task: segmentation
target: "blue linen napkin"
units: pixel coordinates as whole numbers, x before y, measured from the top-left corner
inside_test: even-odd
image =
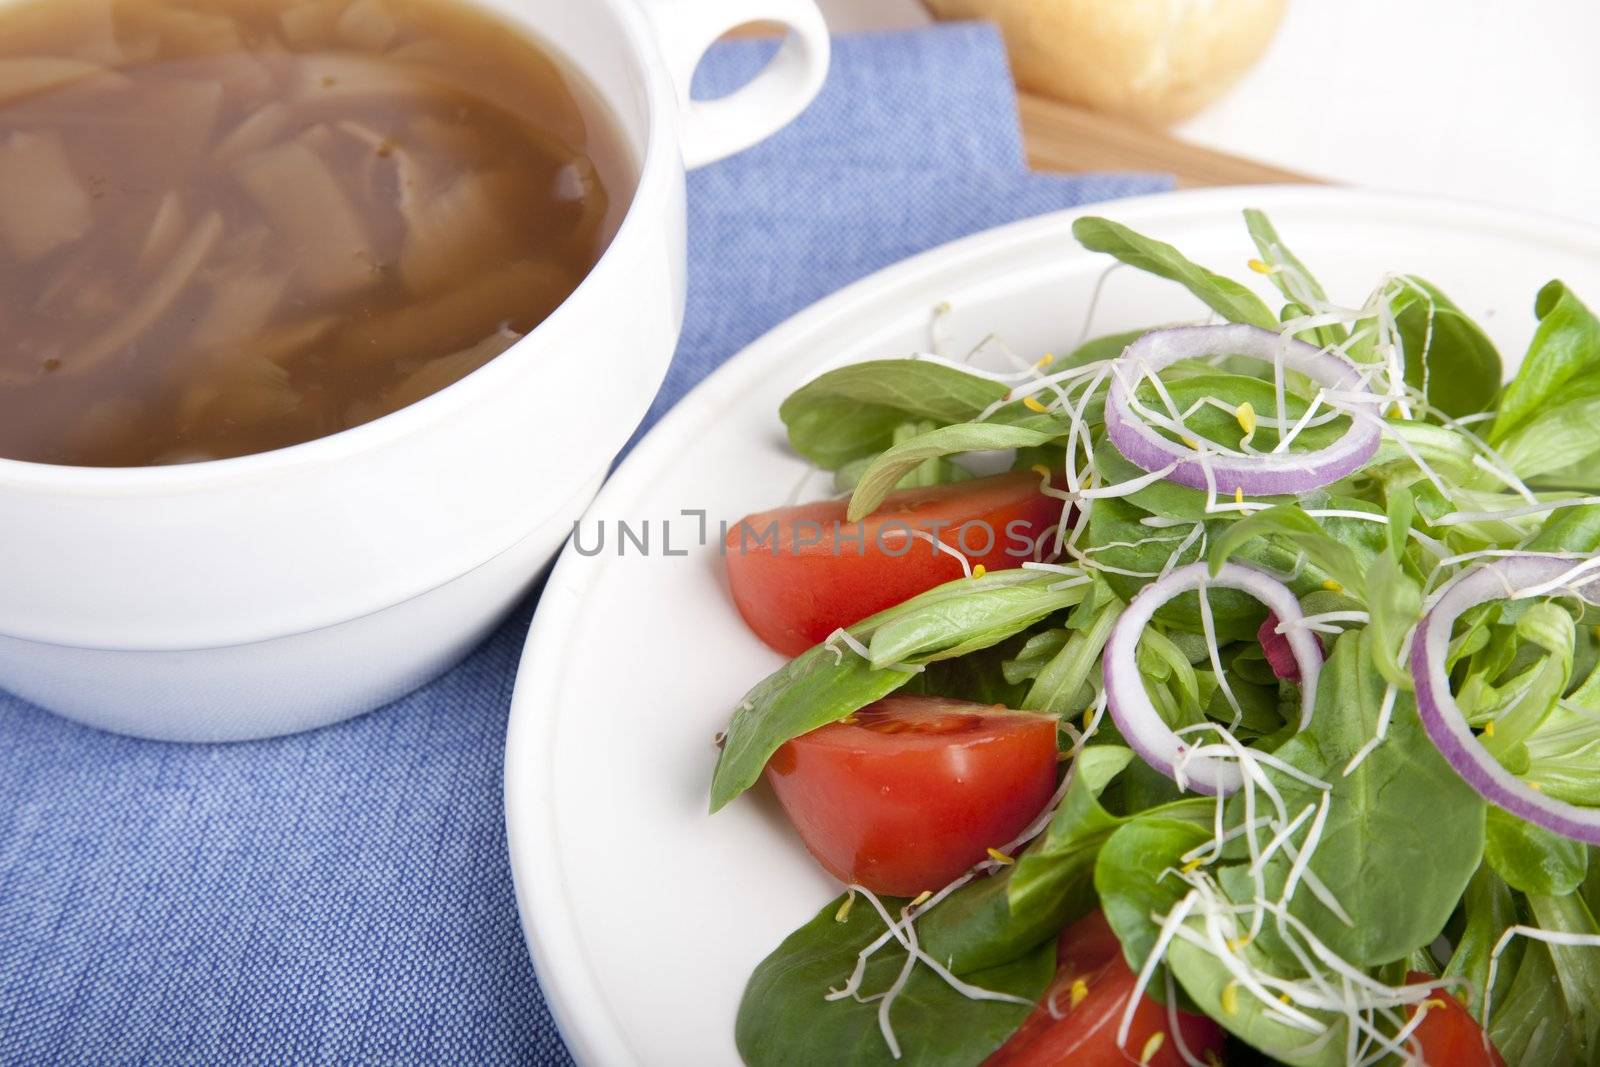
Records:
[[[350,722],[292,738],[222,747],[139,742],[84,729],[0,693],[0,1064],[569,1064],[540,992],[520,933],[506,858],[500,782],[506,714],[531,602],[454,671],[392,706]],[[988,26],[954,26],[839,40],[831,78],[815,107],[789,130],[745,155],[694,174],[690,184],[690,300],[682,345],[652,419],[740,346],[824,293],[912,252],[1004,221],[1093,200],[1166,188],[1161,177],[1040,177],[1024,173],[1014,103],[999,39]],[[735,85],[761,62],[764,45],[744,41],[724,47],[701,68],[704,87]]]

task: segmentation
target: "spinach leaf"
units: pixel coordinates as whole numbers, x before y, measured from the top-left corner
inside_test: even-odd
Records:
[[[1535,312],[1540,321],[1525,358],[1515,377],[1506,387],[1487,438],[1497,445],[1557,403],[1574,398],[1574,387],[1587,394],[1600,390],[1600,380],[1592,380],[1600,371],[1600,321],[1559,279],[1544,285],[1535,300]]]
[[[1170,683],[1175,693],[1187,704],[1198,706],[1200,698],[1199,685],[1193,663],[1185,651],[1173,639],[1154,627],[1147,627],[1140,639],[1136,662],[1147,682]],[[1207,659],[1208,650],[1201,649],[1201,663]]]
[[[1304,292],[1296,292],[1280,274],[1274,273],[1268,277],[1286,298],[1296,301],[1308,297],[1317,302],[1327,302],[1327,295],[1323,287],[1299,259],[1288,248],[1265,213],[1250,207],[1243,212],[1247,228],[1263,260],[1270,265],[1282,265],[1291,268],[1304,283]]]
[[[1589,395],[1570,400],[1531,419],[1509,435],[1499,446],[1500,453],[1512,470],[1524,479],[1533,479],[1563,471],[1592,459],[1600,450],[1600,436],[1593,431],[1600,418],[1600,395]]]
[[[928,953],[962,975],[1000,965],[1021,957],[1043,943],[1055,941],[1063,927],[1095,907],[1089,880],[1074,878],[1069,870],[1051,878],[1045,892],[1031,893],[1019,907],[1009,900],[1017,869],[1013,865],[987,877],[980,877],[955,892],[915,922],[921,943]]]
[[[714,770],[709,808],[714,813],[756,782],[771,755],[786,741],[844,717],[895,691],[914,676],[910,671],[874,669],[871,664],[848,649],[818,645],[790,661],[748,693],[733,716]]]
[[[1524,778],[1537,782],[1547,795],[1576,804],[1600,806],[1600,706],[1569,706],[1563,703],[1557,705],[1525,743],[1527,763]],[[1592,701],[1599,695],[1587,680],[1573,697],[1571,702]]]
[[[1576,552],[1590,554],[1600,551],[1600,506],[1585,505],[1571,507],[1550,513],[1538,532],[1528,544],[1529,552]]]
[[[1580,1067],[1574,1024],[1562,998],[1562,992],[1549,949],[1543,943],[1529,942],[1524,947],[1507,995],[1494,1001],[1489,1027],[1491,1040],[1506,1062],[1514,1067]]]
[[[1082,601],[1089,587],[1085,584],[1067,585],[1059,573],[1016,569],[1025,579],[995,582],[991,579],[1009,573],[1003,570],[979,577],[956,579],[964,595],[944,597],[919,604],[921,597],[906,602],[893,616],[874,624],[869,646],[872,665],[880,670],[905,662],[923,663],[951,658],[994,645],[1033,625],[1052,613]]]
[[[1489,864],[1484,863],[1469,882],[1462,901],[1464,924],[1455,941],[1453,952],[1443,972],[1445,977],[1465,979],[1468,984],[1467,1006],[1473,1017],[1481,1023],[1491,955],[1504,931],[1518,921],[1515,904],[1510,890]],[[1493,1003],[1503,1003],[1515,972],[1513,968],[1505,966],[1515,960],[1502,957],[1504,963],[1498,973]]]
[[[1341,328],[1337,326],[1302,328],[1293,335],[1299,339],[1320,347],[1325,347],[1338,343],[1338,332]],[[1310,309],[1304,305],[1289,300],[1283,304],[1279,312],[1279,322],[1286,326],[1296,319],[1306,317],[1312,314]]]
[[[1415,685],[1408,666],[1400,661],[1400,651],[1406,637],[1422,615],[1421,587],[1405,571],[1395,556],[1385,551],[1372,562],[1362,582],[1370,620],[1368,630],[1372,639],[1370,646],[1374,664],[1387,682],[1408,691]]]
[[[1080,751],[1068,772],[1072,779],[1047,828],[1018,859],[1008,892],[1013,912],[1026,912],[1041,898],[1061,892],[1064,884],[1080,881],[1087,886],[1092,876],[1095,857],[1103,842],[1123,820],[1106,812],[1097,799],[1110,782],[1133,761],[1133,751],[1120,746],[1094,744]]]
[[[1054,573],[1009,569],[936,587],[849,628],[852,636],[872,641],[873,664],[843,645],[820,644],[785,664],[746,695],[735,712],[713,774],[710,811],[717,811],[756,782],[771,755],[786,741],[841,718],[898,689],[914,676],[913,671],[875,665],[950,658],[995,645],[1022,631],[1052,611],[1081,599],[1084,587],[1052,590],[1062,579]]]
[[[1205,694],[1204,714],[1214,721],[1231,725],[1237,716],[1236,736],[1247,741],[1277,732],[1284,727],[1286,719],[1281,709],[1283,692],[1276,678],[1269,683],[1256,683],[1247,680],[1236,667],[1225,665],[1224,674],[1235,699],[1231,703],[1218,683],[1214,672],[1199,672],[1197,677]],[[1227,654],[1234,664],[1241,662],[1238,653],[1230,649]],[[1172,725],[1182,727],[1194,723],[1174,718]],[[1298,697],[1294,703],[1293,718],[1298,723]],[[1233,705],[1236,701],[1239,707],[1236,714]]]
[[[1405,359],[1405,380],[1423,392],[1430,404],[1454,418],[1491,408],[1500,390],[1503,372],[1499,353],[1487,336],[1465,313],[1429,282],[1413,276],[1403,276],[1398,283],[1402,287],[1390,304]]]
[[[903,692],[947,697],[1018,708],[1027,690],[1026,684],[1011,681],[1006,677],[1005,664],[1025,646],[1026,635],[1017,635],[993,647],[964,656],[932,662],[903,688]]]
[[[1274,1015],[1274,1009],[1281,1007],[1276,1000],[1263,1001],[1235,982],[1228,968],[1208,951],[1180,938],[1171,942],[1165,959],[1178,983],[1200,1009],[1241,1040],[1278,1061],[1297,1067],[1344,1067],[1348,1024],[1343,1016],[1308,1011],[1304,1013],[1326,1029],[1313,1033],[1287,1024]],[[1270,960],[1252,943],[1241,950],[1254,970],[1271,970]],[[1224,1008],[1223,997],[1231,986],[1233,1002]]]
[[[1600,465],[1593,464],[1592,455],[1576,463],[1560,469],[1543,472],[1524,480],[1527,486],[1534,491],[1591,494],[1600,493]],[[1536,520],[1534,526],[1539,526]]]
[[[1246,287],[1194,263],[1171,245],[1143,236],[1128,228],[1104,218],[1084,216],[1073,223],[1073,235],[1086,249],[1109,254],[1133,267],[1182,284],[1201,301],[1230,321],[1250,324],[1269,330],[1277,330],[1277,319],[1263,301]]]
[[[1415,500],[1410,491],[1403,485],[1392,485],[1387,488],[1386,515],[1389,520],[1387,530],[1389,553],[1397,559],[1404,559],[1409,546],[1408,533],[1412,526],[1416,515]]]
[[[853,999],[825,1000],[828,989],[839,986],[853,971],[858,953],[887,929],[880,916],[863,901],[857,900],[842,922],[836,920],[842,898],[823,908],[812,920],[789,936],[753,972],[742,999],[734,1028],[738,1052],[751,1067],[799,1067],[819,1063],[866,1065],[897,1063],[879,1028],[879,1003]],[[982,1060],[1008,1038],[1032,1010],[1031,1005],[965,998],[925,965],[917,965],[888,1013],[904,1063],[967,1067]],[[979,987],[1033,1000],[1042,996],[1054,973],[1054,946],[1048,940],[1026,954],[998,966],[963,974],[963,979]],[[904,949],[893,940],[870,959],[861,991],[863,997],[883,992],[893,983],[907,957]],[[894,915],[905,902],[885,900]]]
[[[1171,778],[1140,760],[1135,760],[1102,795],[1102,803],[1108,811],[1125,816],[1132,816],[1187,799]]]
[[[1600,634],[1596,634],[1594,627],[1581,627],[1575,630],[1575,641],[1573,651],[1573,665],[1570,676],[1571,680],[1566,698],[1574,708],[1591,708],[1600,706],[1600,676],[1597,676],[1595,668],[1600,665]]]
[[[1213,517],[1206,512],[1207,497],[1205,492],[1162,480],[1121,497],[1105,498],[1120,500],[1135,510],[1163,518],[1187,521],[1204,521]],[[1095,442],[1093,451],[1094,463],[1103,484],[1110,485],[1123,483],[1143,476],[1147,473],[1121,456],[1103,433]],[[1145,536],[1161,532],[1147,530]],[[1184,530],[1175,532],[1180,539]],[[1094,506],[1098,507],[1103,501],[1097,500]]]
[[[1551,944],[1548,950],[1553,963],[1561,993],[1571,1018],[1578,1046],[1591,1060],[1600,1056],[1600,948],[1592,945],[1565,945]],[[1527,895],[1528,906],[1538,924],[1543,930],[1591,937],[1600,936],[1600,926],[1580,895],[1571,893],[1563,896]]]
[[[861,475],[850,500],[847,517],[852,523],[872,513],[904,477],[930,461],[959,453],[1042,446],[1066,433],[1064,426],[1051,415],[1036,415],[1027,424],[996,422],[965,422],[928,431],[895,444],[876,457]]]
[[[1064,628],[1058,627],[1045,630],[1030,637],[1013,658],[1006,660],[1002,666],[1006,680],[1013,685],[1031,681],[1038,676],[1040,672],[1064,647],[1072,634]]]
[[[1051,364],[1048,370],[1056,372],[1118,357],[1128,345],[1151,330],[1140,329],[1115,333],[1089,339],[1075,349],[1066,357]]]
[[[1166,391],[1178,413],[1188,412],[1184,425],[1201,437],[1230,448],[1239,448],[1246,434],[1237,412],[1244,403],[1260,414],[1274,411],[1277,395],[1271,381],[1246,374],[1222,373],[1205,366],[1203,371],[1163,380]],[[1313,450],[1325,447],[1344,435],[1349,425],[1346,418],[1341,417],[1319,425],[1306,426],[1292,442],[1296,450]],[[1277,445],[1280,435],[1276,427],[1258,421],[1250,438],[1255,447],[1268,451]],[[1149,382],[1141,381],[1134,396],[1148,410],[1161,411],[1167,405]],[[1285,414],[1290,420],[1299,419],[1309,405],[1305,398],[1292,392],[1285,394]],[[1161,428],[1157,431],[1176,443],[1180,438],[1169,430]],[[1218,484],[1218,492],[1231,497],[1233,486]],[[1251,360],[1252,370],[1266,366]]]
[[[1583,881],[1588,869],[1588,846],[1529,823],[1495,806],[1487,808],[1485,847],[1485,859],[1500,877],[1513,888],[1524,893],[1563,896],[1576,890]]]
[[[1306,267],[1284,243],[1265,213],[1254,208],[1243,211],[1247,227],[1263,261],[1275,269],[1267,276],[1288,301],[1297,302],[1285,307],[1285,318],[1309,314],[1309,309],[1299,302],[1307,298],[1317,303],[1326,303],[1328,298],[1322,286]],[[1336,324],[1313,328],[1308,340],[1322,348],[1342,343],[1348,337],[1344,328]]]
[[[1575,626],[1569,613],[1556,603],[1547,601],[1529,605],[1513,625],[1513,635],[1542,654],[1517,675],[1514,691],[1516,695],[1509,707],[1496,712],[1494,735],[1482,738],[1483,746],[1510,769],[1521,770],[1527,766],[1529,754],[1525,744],[1554,711],[1558,699],[1566,689],[1572,668]],[[1513,647],[1509,640],[1504,647]]]
[[[1589,872],[1581,889],[1581,895],[1593,914],[1600,914],[1600,846],[1590,845],[1590,857]]]
[[[896,428],[907,421],[925,419],[942,425],[970,420],[1009,392],[1004,384],[930,360],[895,359],[860,362],[829,371],[793,392],[780,406],[780,415],[788,430],[790,442],[802,456],[826,469],[835,469],[852,460],[882,451],[892,444]]]
[[[1397,472],[1410,475],[1420,473],[1410,453],[1415,453],[1438,474],[1461,485],[1471,485],[1486,475],[1472,465],[1476,451],[1471,443],[1452,429],[1419,421],[1388,419],[1375,456],[1361,472],[1361,476],[1394,479]],[[1433,518],[1456,507],[1441,497],[1436,501],[1419,499],[1419,509]]]
[[[1146,514],[1125,498],[1110,497],[1096,500],[1090,514],[1087,545],[1094,553],[1094,559],[1107,566],[1135,572],[1133,576],[1109,571],[1102,574],[1113,591],[1124,600],[1132,599],[1150,579],[1139,574],[1153,576],[1163,568],[1188,530],[1176,529],[1173,540],[1128,547],[1157,533],[1139,522]],[[1252,596],[1234,589],[1210,588],[1207,593],[1217,636],[1222,640],[1252,639],[1266,612]],[[1189,592],[1175,598],[1156,611],[1156,621],[1189,632],[1201,632],[1198,592]],[[1175,567],[1196,561],[1202,552],[1198,539],[1177,556]]]
[[[1091,605],[1092,611],[1084,629],[1073,630],[1064,646],[1040,671],[1022,704],[1023,708],[1060,716],[1074,714],[1086,705],[1079,698],[1099,662],[1100,655],[1123,606],[1120,601],[1112,597]]]
[[[1279,504],[1232,523],[1211,545],[1208,560],[1212,574],[1217,573],[1224,562],[1239,552],[1242,547],[1258,537],[1277,537],[1287,542],[1330,577],[1348,589],[1361,590],[1365,587],[1365,576],[1372,559],[1371,553],[1363,553],[1333,538],[1317,521],[1294,504]]]
[[[1202,799],[1191,802],[1196,820],[1176,819],[1169,814],[1140,816],[1114,830],[1100,850],[1094,869],[1094,882],[1104,914],[1121,943],[1128,965],[1136,971],[1143,966],[1159,934],[1159,925],[1151,916],[1165,916],[1184,896],[1188,887],[1182,880],[1162,873],[1182,866],[1182,855],[1213,838],[1207,825],[1213,802]]]
[[[1211,545],[1208,558],[1214,571],[1229,558],[1244,558],[1265,570],[1297,573],[1288,583],[1299,596],[1315,595],[1329,578],[1359,595],[1384,536],[1380,524],[1337,518],[1317,522],[1292,503],[1280,503],[1241,520],[1219,519],[1208,524]],[[1236,590],[1215,588],[1208,594],[1220,638],[1253,641],[1266,610],[1252,597]],[[1098,500],[1090,518],[1090,545],[1104,545],[1150,537],[1149,529],[1141,525],[1133,497]],[[1097,560],[1125,569],[1155,571],[1165,564],[1175,545],[1157,542],[1132,549],[1113,547],[1097,553]],[[1198,593],[1185,593],[1158,610],[1155,618],[1184,632],[1199,633]],[[1107,580],[1120,595],[1132,597],[1144,583],[1138,580],[1108,573]],[[1352,510],[1379,511],[1372,505],[1361,501],[1322,497],[1315,502]],[[1177,564],[1192,562],[1201,554],[1196,544],[1180,555]]]
[[[906,472],[892,488],[896,489],[921,487],[970,480],[976,475],[943,455],[929,459]],[[834,488],[838,493],[852,492],[875,460],[876,456],[864,456],[845,463],[835,471]],[[892,447],[936,428],[935,424],[927,420],[901,423],[892,433]]]
[[[904,475],[891,489],[895,490],[948,484],[975,479],[976,475],[958,462],[942,457],[936,457],[925,462]],[[849,462],[835,472],[833,487],[836,494],[851,494],[876,457],[864,457]]]
[[[1331,785],[1328,813],[1321,839],[1308,864],[1353,920],[1347,926],[1302,886],[1288,906],[1327,946],[1357,966],[1376,966],[1400,959],[1438,938],[1483,854],[1484,802],[1452,769],[1425,735],[1410,694],[1398,694],[1385,740],[1346,774],[1351,758],[1374,736],[1386,687],[1373,662],[1370,630],[1347,632],[1338,639],[1322,672],[1312,725],[1277,749],[1276,757]],[[1291,816],[1322,800],[1322,791],[1286,774],[1268,768]],[[1270,886],[1283,886],[1291,861],[1280,851],[1264,867]],[[1240,825],[1243,809],[1241,796],[1229,801],[1229,825]],[[1418,880],[1414,866],[1418,856],[1428,856],[1429,878]]]

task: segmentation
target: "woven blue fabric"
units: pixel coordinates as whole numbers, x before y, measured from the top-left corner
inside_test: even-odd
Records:
[[[530,603],[457,669],[397,704],[354,721],[289,739],[227,746],[181,746],[135,741],[83,729],[0,693],[0,1064],[559,1064],[571,1062],[541,997],[519,930],[506,858],[500,784],[505,719]],[[743,157],[702,171],[691,179],[691,292],[684,339],[657,413],[750,339],[821,295],[888,262],[966,232],[1042,211],[1166,186],[1161,178],[1057,178],[1026,175],[1002,50],[991,29],[970,26],[842,40],[824,97],[795,127]],[[760,62],[761,45],[735,43],[707,61],[700,78],[707,91],[739,82]]]

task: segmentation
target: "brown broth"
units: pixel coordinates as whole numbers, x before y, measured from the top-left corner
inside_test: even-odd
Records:
[[[101,467],[161,464],[244,455],[296,444],[358,425],[434,393],[489,361],[553,311],[593,266],[616,231],[633,180],[626,150],[594,92],[534,43],[488,14],[449,0],[32,0],[0,7],[0,457]]]

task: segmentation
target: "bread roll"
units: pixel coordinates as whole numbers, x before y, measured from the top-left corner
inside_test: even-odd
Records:
[[[1188,117],[1227,91],[1264,51],[1279,23],[1287,0],[925,0],[937,17],[948,19],[987,19],[998,23],[1005,38],[1018,84],[1025,89],[1149,125],[1163,126]]]

